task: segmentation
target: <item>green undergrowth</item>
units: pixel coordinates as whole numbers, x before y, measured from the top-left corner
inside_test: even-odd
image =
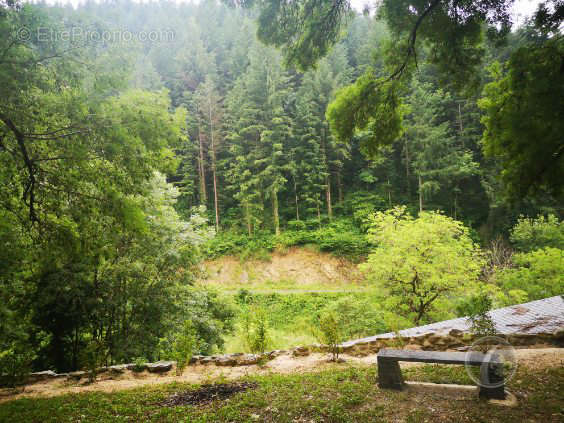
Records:
[[[0,422],[9,422],[198,422],[342,422],[513,422],[520,421],[543,422],[560,422],[564,417],[562,411],[564,404],[561,394],[564,388],[564,370],[560,368],[537,370],[520,368],[516,376],[509,382],[508,389],[518,396],[518,406],[514,408],[495,406],[481,400],[459,399],[448,398],[435,393],[411,393],[380,390],[377,386],[377,375],[375,367],[355,367],[346,363],[332,366],[323,371],[284,375],[276,374],[248,377],[243,380],[256,383],[256,387],[237,393],[230,397],[202,404],[170,407],[160,404],[172,394],[199,389],[197,385],[181,383],[151,385],[140,388],[109,393],[91,392],[46,398],[26,398],[0,403]],[[433,381],[438,378],[453,383],[464,383],[458,370],[445,372],[436,365],[404,370],[407,380]]]
[[[271,252],[282,251],[294,246],[307,246],[315,248],[323,252],[328,252],[340,257],[344,257],[358,262],[370,252],[370,245],[364,233],[350,219],[341,218],[320,226],[318,221],[298,222],[302,225],[294,224],[277,236],[270,232],[257,232],[251,236],[247,234],[228,231],[219,233],[212,239],[202,246],[202,251],[205,257],[211,259],[226,255],[238,255],[243,261],[254,259],[269,261]]]
[[[250,351],[246,339],[245,323],[259,315],[264,317],[268,334],[267,349],[286,349],[300,345],[308,345],[320,342],[318,338],[319,318],[322,313],[331,312],[338,316],[341,341],[369,336],[409,326],[409,322],[400,321],[397,316],[381,308],[382,298],[376,293],[369,290],[362,292],[300,293],[253,293],[246,290],[241,290],[233,297],[237,313],[236,329],[232,335],[226,337],[225,352],[245,352]]]

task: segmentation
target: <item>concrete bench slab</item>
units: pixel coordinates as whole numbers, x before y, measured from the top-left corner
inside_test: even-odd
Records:
[[[387,349],[383,349],[377,354],[378,372],[378,383],[380,388],[387,389],[403,390],[405,385],[399,364],[400,361],[409,362],[480,366],[480,382],[479,393],[480,397],[491,399],[505,399],[506,396],[504,387],[503,370],[503,362],[500,357],[494,354],[485,354],[478,352],[472,352],[468,353],[456,352],[418,351]]]

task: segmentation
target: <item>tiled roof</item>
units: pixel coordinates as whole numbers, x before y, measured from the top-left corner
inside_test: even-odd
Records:
[[[552,333],[559,329],[564,329],[564,300],[562,295],[493,310],[489,313],[499,334],[529,334]],[[465,332],[469,332],[469,324],[466,316],[422,326],[401,330],[400,335],[404,337],[412,337],[432,332],[436,333],[447,332],[452,329],[457,329]],[[367,342],[381,338],[393,338],[396,334],[391,332],[370,337],[349,341],[342,344],[344,346],[355,344],[359,342]]]

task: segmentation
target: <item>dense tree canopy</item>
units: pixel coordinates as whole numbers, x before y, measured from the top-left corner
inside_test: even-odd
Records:
[[[67,7],[0,1],[0,359],[0,373],[15,376],[29,368],[69,370],[105,363],[178,357],[185,361],[190,353],[212,353],[222,350],[225,336],[234,330],[234,310],[222,295],[195,285],[203,256],[307,244],[360,260],[371,252],[367,266],[380,276],[374,284],[396,299],[406,323],[429,320],[442,300],[466,280],[475,280],[483,263],[475,246],[502,237],[520,254],[497,262],[481,280],[506,298],[533,298],[558,292],[560,267],[548,265],[561,256],[562,178],[562,39],[559,27],[561,1],[541,10],[532,23],[508,33],[510,1],[383,1],[377,15],[355,13],[347,1],[241,1],[260,10],[236,9],[212,0],[197,3],[137,3],[124,0]],[[354,316],[360,306],[345,301],[328,311]],[[99,34],[95,37],[56,36],[71,32]],[[519,288],[518,278],[529,280],[530,290]],[[362,327],[381,318],[377,312]],[[349,327],[347,334],[359,334],[361,329]],[[415,297],[404,291],[416,285]],[[385,210],[401,210],[403,218]]]

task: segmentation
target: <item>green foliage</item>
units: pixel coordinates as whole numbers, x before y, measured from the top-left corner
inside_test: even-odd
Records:
[[[333,301],[323,308],[321,313],[336,316],[339,327],[339,332],[344,340],[360,338],[386,332],[390,328],[386,323],[386,313],[379,305],[379,298],[369,298],[366,294],[361,296],[357,295],[348,295]]]
[[[3,340],[0,349],[0,384],[12,387],[25,382],[32,368],[32,362],[36,357],[36,353],[30,343],[25,340]]]
[[[8,373],[23,375],[28,368],[70,371],[79,367],[92,342],[105,343],[108,364],[143,356],[153,360],[170,351],[186,320],[193,322],[198,352],[209,354],[224,348],[224,337],[234,332],[235,309],[225,297],[192,286],[202,258],[231,253],[244,259],[268,260],[272,251],[303,245],[358,260],[374,248],[374,239],[365,239],[368,215],[402,203],[414,211],[416,178],[421,177],[420,192],[426,210],[438,209],[479,229],[484,239],[506,229],[519,213],[557,212],[560,202],[542,191],[516,205],[505,202],[497,176],[501,166],[527,183],[533,153],[536,167],[551,164],[539,184],[550,188],[559,177],[559,98],[557,67],[562,38],[555,36],[555,18],[545,7],[538,32],[529,26],[510,38],[506,49],[480,43],[484,21],[503,27],[507,2],[432,3],[406,0],[382,2],[381,13],[388,23],[349,13],[349,2],[315,4],[308,0],[286,3],[260,2],[258,25],[262,39],[286,48],[286,61],[313,68],[302,74],[285,67],[280,52],[260,45],[253,36],[257,15],[234,12],[217,3],[185,4],[90,4],[74,8],[5,1],[0,8],[0,349]],[[512,56],[507,75],[500,71],[486,90],[486,148],[492,147],[492,158],[481,157],[479,112],[474,98],[440,86],[444,80],[472,82],[483,74],[475,69],[484,48],[490,62]],[[60,34],[70,28],[103,31],[124,28],[136,33],[171,27],[175,39],[152,42],[38,37],[38,33]],[[271,301],[273,307],[301,317],[296,325],[304,325],[306,310],[318,313],[322,297]],[[452,302],[445,294],[427,318],[445,317]],[[523,290],[497,290],[494,300],[508,302],[522,298]],[[526,248],[561,247],[542,234]],[[412,48],[405,42],[416,21],[424,15]],[[515,161],[499,148],[507,146],[524,156]],[[412,65],[415,51],[422,62],[417,73]],[[520,148],[524,138],[543,140]],[[510,108],[497,107],[507,93]],[[22,40],[20,29],[29,29],[30,40]],[[523,90],[523,109],[514,105]],[[288,316],[282,313],[267,320],[280,321]],[[491,125],[505,123],[499,133]],[[340,24],[347,15],[349,27]],[[517,229],[517,240],[526,229]],[[370,153],[370,162],[360,150]]]
[[[564,160],[561,135],[564,131],[561,99],[564,95],[564,76],[561,70],[561,58],[564,53],[564,41],[560,35],[544,40],[539,40],[531,45],[522,46],[514,52],[505,67],[496,62],[491,66],[490,71],[493,81],[484,87],[484,93],[479,105],[485,114],[482,121],[485,126],[483,137],[484,150],[487,155],[499,159],[503,166],[502,177],[511,195],[523,198],[533,188],[538,190],[545,188],[557,194],[562,194],[562,179]]]
[[[495,276],[496,283],[505,291],[520,290],[527,292],[529,302],[530,301],[564,294],[564,250],[550,247],[546,247],[529,253],[517,253],[513,257],[514,268],[508,268],[501,271]]]
[[[318,246],[320,251],[329,252],[335,255],[353,259],[357,259],[367,254],[370,246],[364,235],[353,223],[346,219],[338,219],[320,228],[316,222],[312,223],[313,229],[287,230],[276,236],[270,233],[261,232],[250,236],[229,231],[221,232],[202,246],[202,251],[206,257],[213,259],[225,255],[237,255],[244,261],[251,259],[270,261],[270,253],[278,249],[283,250],[295,246],[313,245]],[[308,222],[300,221],[301,227],[307,226]]]
[[[371,215],[377,211],[382,211],[386,209],[385,200],[378,194],[367,191],[358,191],[353,193],[348,194],[345,199],[344,208],[345,212],[352,214],[354,223],[359,226],[364,230],[368,230]]]
[[[327,2],[320,3],[313,0],[304,0],[300,2],[282,3],[274,1],[261,2],[260,14],[258,18],[258,25],[257,36],[261,41],[279,47],[284,46],[286,63],[297,67],[303,70],[313,66],[318,60],[326,54],[340,34],[342,26],[341,20],[351,11],[350,4],[344,1],[334,4]],[[246,0],[239,2],[244,5],[254,5],[254,1]]]
[[[135,357],[133,361],[134,366],[133,369],[134,372],[141,372],[145,370],[147,361],[145,358],[141,357]]]
[[[337,362],[340,350],[339,345],[343,340],[339,317],[333,312],[325,312],[319,317],[318,340],[328,346],[333,360]]]
[[[564,222],[561,222],[554,214],[550,214],[546,217],[541,215],[535,219],[527,218],[521,216],[511,231],[510,240],[516,249],[523,252],[529,252],[546,247],[564,249]]]
[[[376,213],[373,217],[369,236],[377,247],[368,257],[367,263],[360,265],[368,280],[373,282],[386,296],[387,307],[413,319],[416,324],[427,318],[437,302],[463,290],[477,281],[483,263],[479,249],[470,238],[468,229],[461,223],[439,213],[433,212],[422,212],[417,219],[405,214],[405,207],[399,207],[384,213]]]
[[[495,325],[489,313],[492,308],[492,300],[486,292],[482,292],[473,296],[472,296],[460,311],[461,311],[463,315],[467,316],[470,323],[470,331],[479,338],[490,336],[495,336],[497,333]]]
[[[353,84],[340,90],[336,95],[335,99],[329,106],[327,110],[327,119],[336,137],[343,142],[349,142],[358,131],[367,131],[367,135],[362,137],[361,149],[369,156],[375,156],[378,151],[378,147],[388,145],[401,136],[402,120],[402,115],[398,92],[399,88],[397,83],[389,81],[384,78],[376,78],[371,71],[363,75]]]
[[[197,351],[197,334],[195,328],[190,320],[186,320],[183,324],[180,332],[177,334],[172,347],[171,357],[176,361],[176,374],[180,375],[185,368],[189,363],[195,351]]]
[[[93,339],[88,342],[81,352],[79,357],[79,361],[82,367],[87,371],[89,382],[92,383],[96,381],[97,373],[98,369],[107,361],[108,350],[104,343]]]
[[[248,349],[253,353],[264,353],[271,344],[269,325],[265,308],[258,306],[247,306],[243,308],[241,317],[245,340]]]

